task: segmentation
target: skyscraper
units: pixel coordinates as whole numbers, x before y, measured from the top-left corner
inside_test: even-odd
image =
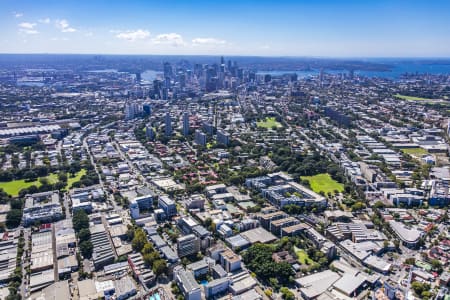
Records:
[[[165,62],[163,67],[164,73],[164,78],[168,78],[167,77],[171,78],[172,76],[172,68],[170,63],[169,62]]]
[[[189,133],[189,114],[188,112],[184,112],[183,115],[183,128],[182,132],[184,136],[187,136]]]
[[[172,134],[172,126],[171,117],[169,112],[167,112],[165,116],[165,135],[167,136],[171,136]]]

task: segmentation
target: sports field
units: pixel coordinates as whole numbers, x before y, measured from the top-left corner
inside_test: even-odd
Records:
[[[282,127],[282,125],[278,122],[276,121],[275,117],[265,117],[267,118],[263,121],[261,121],[257,122],[257,127],[263,128],[267,128],[270,129],[274,127]]]
[[[344,191],[344,185],[338,182],[331,178],[331,176],[327,173],[321,173],[323,174],[319,174],[312,176],[302,176],[301,179],[303,180],[307,180],[309,183],[312,190],[317,193],[324,192],[326,195],[328,192],[333,193],[336,189],[339,193]]]

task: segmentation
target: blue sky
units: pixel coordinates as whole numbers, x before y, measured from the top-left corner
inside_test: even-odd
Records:
[[[167,0],[156,1],[148,0],[80,0],[76,1],[30,0],[0,0],[0,53],[56,53],[123,54],[180,54],[243,55],[341,57],[450,57],[450,1],[440,0],[360,0],[356,1],[342,0],[331,1],[323,0],[298,1],[234,0],[223,1]]]

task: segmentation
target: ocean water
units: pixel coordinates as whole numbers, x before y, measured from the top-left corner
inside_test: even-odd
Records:
[[[360,71],[356,70],[354,71],[355,75],[360,75],[368,77],[376,77],[392,79],[399,79],[401,75],[407,73],[416,74],[450,75],[450,62],[436,63],[418,63],[413,61],[409,62],[381,61],[380,62],[389,64],[393,68],[389,71]],[[321,71],[317,69],[307,71],[298,71],[294,70],[288,71],[258,71],[257,74],[269,74],[273,76],[279,76],[290,73],[296,73],[301,78],[312,76],[317,76]],[[324,72],[330,74],[348,74],[349,70],[330,70],[324,69]]]

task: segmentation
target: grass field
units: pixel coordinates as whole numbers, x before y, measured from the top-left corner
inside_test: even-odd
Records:
[[[418,156],[424,155],[429,153],[428,152],[428,151],[422,148],[402,148],[401,151],[407,154]]]
[[[423,98],[419,97],[409,96],[398,94],[394,95],[395,97],[403,100],[412,101],[420,101],[433,100],[435,99]]]
[[[317,193],[324,192],[326,195],[328,192],[333,193],[336,189],[339,193],[344,191],[344,185],[338,182],[331,178],[331,176],[327,173],[322,173],[324,174],[319,174],[312,176],[302,176],[301,179],[309,181],[310,186],[313,191]]]
[[[70,177],[69,173],[68,175],[67,184],[66,186],[66,189],[70,189],[71,188],[73,183],[80,181],[81,177],[86,174],[86,169],[83,169],[76,173],[74,177]]]
[[[42,185],[39,179],[31,182],[26,182],[22,179],[23,180],[15,180],[7,182],[0,182],[0,187],[8,194],[12,196],[18,196],[19,192],[23,189],[35,185],[36,187],[40,187]],[[86,170],[82,169],[73,177],[68,176],[68,180],[67,184],[66,189],[71,187],[73,183],[79,181],[82,176],[86,174]],[[58,174],[53,173],[45,177],[50,184],[54,184],[58,182]]]
[[[298,248],[294,246],[294,250],[297,256],[299,262],[304,265],[312,265],[317,263],[315,262],[310,258],[309,257],[305,250],[301,249]]]
[[[1,188],[8,194],[12,196],[17,196],[20,190],[31,186],[34,185],[38,187],[42,185],[39,181],[25,182],[25,180],[12,180],[14,181],[4,182],[0,182],[0,188]]]
[[[278,122],[276,121],[275,117],[265,117],[267,118],[263,121],[261,121],[257,122],[257,127],[263,128],[267,128],[270,129],[274,127],[282,127],[282,125]]]

